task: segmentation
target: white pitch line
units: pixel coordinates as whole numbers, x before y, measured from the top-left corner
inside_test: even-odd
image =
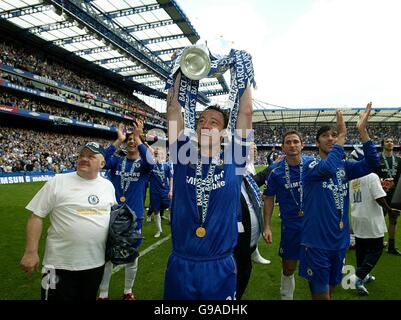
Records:
[[[151,251],[155,249],[161,245],[163,243],[171,238],[171,235],[169,235],[156,242],[142,251],[139,252],[140,257],[142,257]],[[112,274],[116,273],[122,269],[124,268],[125,264],[121,264],[123,265],[119,265],[113,268]]]

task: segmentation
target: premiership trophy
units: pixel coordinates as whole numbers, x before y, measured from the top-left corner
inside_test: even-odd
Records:
[[[206,77],[218,77],[227,71],[230,66],[230,54],[232,43],[227,41],[222,38],[218,38],[207,41],[201,41],[194,45],[189,46],[184,49],[181,54],[179,63],[182,73],[188,78],[192,80],[200,80]]]
[[[196,107],[199,84],[199,80],[208,77],[218,77],[224,74],[228,70],[230,70],[230,89],[228,95],[228,107],[230,110],[230,118],[227,130],[230,130],[236,127],[236,121],[239,109],[239,100],[243,93],[248,83],[255,86],[254,73],[251,55],[243,50],[237,50],[232,48],[232,42],[227,42],[222,37],[209,41],[199,42],[195,45],[189,46],[178,52],[173,57],[170,73],[167,79],[165,90],[174,86],[176,72],[180,69],[182,74],[179,84],[179,89],[180,95],[178,100],[184,110],[184,127],[194,133],[196,125]]]
[[[210,54],[208,49],[206,45],[203,44],[199,45],[195,45],[189,46],[184,49],[180,58],[180,67],[183,74],[187,77],[192,80],[199,80],[208,76],[211,67],[211,63]]]

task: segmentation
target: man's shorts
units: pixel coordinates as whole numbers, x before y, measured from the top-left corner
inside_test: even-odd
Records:
[[[281,226],[281,239],[280,243],[279,252],[280,257],[284,260],[299,260],[300,258],[301,242],[302,230],[297,229],[288,227],[283,224]]]
[[[333,287],[342,282],[342,270],[346,253],[346,249],[336,250],[327,250],[308,247],[304,245],[301,245],[300,258],[299,275],[309,281],[313,287]],[[325,292],[316,292],[312,294],[323,293]]]
[[[169,259],[165,275],[164,296],[164,300],[232,300],[236,299],[236,286],[237,272],[236,263],[233,255],[229,255],[224,257],[206,260],[202,260],[194,258],[181,257],[172,252]]]
[[[168,209],[170,206],[170,201],[167,194],[163,195],[158,193],[150,193],[150,205],[152,208],[154,213],[155,212],[160,212],[164,209]]]

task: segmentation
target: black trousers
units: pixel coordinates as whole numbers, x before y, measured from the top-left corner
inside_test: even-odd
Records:
[[[251,248],[249,244],[249,236],[244,233],[238,233],[238,240],[237,245],[234,251],[234,256],[236,260],[237,268],[237,278],[236,299],[240,300],[247,287],[250,277],[252,270],[252,263],[251,256],[254,251],[256,247]]]
[[[377,238],[371,238],[365,239],[356,237],[355,239],[356,261],[357,265],[356,274],[360,279],[364,279],[371,271],[377,263],[383,251],[383,237]]]
[[[102,279],[104,270],[104,265],[97,268],[79,271],[72,271],[57,269],[49,269],[47,273],[45,273],[42,279],[41,298],[43,300],[96,300],[98,289]]]

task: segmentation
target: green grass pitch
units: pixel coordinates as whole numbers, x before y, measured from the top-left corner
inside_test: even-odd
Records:
[[[35,300],[40,299],[40,291],[41,273],[36,273],[30,279],[19,267],[19,262],[24,252],[26,223],[29,213],[25,208],[26,205],[43,184],[39,182],[26,184],[0,185],[0,258],[1,263],[0,274],[0,300]],[[259,249],[263,257],[270,259],[273,262],[269,265],[254,264],[251,278],[243,299],[262,300],[279,300],[281,261],[277,254],[280,237],[280,221],[277,208],[273,217],[273,243],[270,247],[261,239],[259,243]],[[339,286],[334,291],[334,300],[362,300],[369,299],[378,300],[401,299],[401,258],[390,255],[384,252],[378,264],[373,271],[376,281],[367,285],[370,295],[366,297],[359,297],[354,290],[346,290]],[[171,240],[169,239],[148,252],[140,258],[138,272],[135,283],[134,290],[140,300],[162,299],[163,291],[164,274],[171,247]],[[164,232],[162,238],[156,239],[152,236],[156,233],[153,218],[151,223],[144,222],[143,233],[145,238],[140,249],[142,252],[154,244],[170,234],[170,228],[166,220],[162,220]],[[120,299],[123,291],[124,273],[123,268],[112,276],[110,288],[110,299]],[[309,289],[306,281],[296,275],[296,281],[295,300],[310,299]],[[42,258],[49,219],[45,219],[40,246],[40,257]],[[346,260],[346,264],[355,265],[355,251],[348,251]],[[397,235],[397,245],[401,248],[401,229]]]

